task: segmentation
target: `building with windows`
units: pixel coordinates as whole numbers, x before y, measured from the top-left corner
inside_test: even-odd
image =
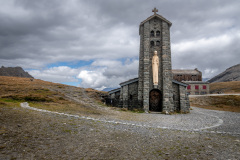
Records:
[[[200,95],[209,94],[209,83],[207,82],[203,82],[202,79],[202,72],[200,71],[196,68],[197,69],[184,69],[186,70],[180,69],[176,69],[172,70],[174,80],[188,84],[187,90],[187,94],[190,95]]]
[[[187,84],[188,84],[187,89],[187,94],[190,95],[200,95],[209,94],[209,82],[197,81],[182,81]]]
[[[185,81],[202,81],[202,72],[200,71],[196,68],[194,69],[184,69],[186,70],[180,69],[176,69],[172,70],[173,75],[173,79],[180,82]]]

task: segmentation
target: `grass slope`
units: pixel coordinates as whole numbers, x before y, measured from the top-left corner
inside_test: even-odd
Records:
[[[190,105],[202,108],[216,110],[227,111],[236,112],[240,112],[240,96],[236,95],[227,95],[223,96],[204,96],[194,97],[190,97]]]
[[[25,102],[25,101],[29,102],[31,106],[44,109],[70,113],[81,114],[81,113],[86,114],[101,114],[92,108],[88,107],[84,104],[78,103],[70,99],[65,95],[72,95],[73,97],[76,95],[79,97],[84,97],[83,93],[88,95],[87,96],[91,98],[96,102],[101,103],[101,99],[100,98],[102,94],[107,94],[104,92],[98,91],[91,89],[86,89],[55,83],[45,81],[36,79],[32,80],[29,78],[10,77],[4,76],[0,76],[0,106],[19,106],[21,102]]]
[[[210,93],[216,93],[220,92],[225,93],[240,93],[240,81],[233,81],[229,82],[221,82],[211,83],[210,86]]]

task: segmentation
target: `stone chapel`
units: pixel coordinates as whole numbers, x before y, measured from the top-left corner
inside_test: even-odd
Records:
[[[114,106],[127,108],[131,109],[136,108],[142,108],[146,112],[157,112],[168,113],[177,112],[188,113],[190,108],[189,103],[188,96],[186,93],[186,87],[189,85],[175,80],[173,78],[171,60],[170,28],[172,23],[160,15],[155,12],[159,11],[155,7],[153,10],[154,14],[146,19],[140,23],[139,29],[140,41],[139,64],[138,78],[131,79],[127,81],[120,83],[120,88],[109,91],[110,103]]]

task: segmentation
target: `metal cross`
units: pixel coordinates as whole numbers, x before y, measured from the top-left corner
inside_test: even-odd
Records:
[[[156,7],[151,11],[154,12],[155,15],[157,11],[158,13],[158,9],[156,9]]]

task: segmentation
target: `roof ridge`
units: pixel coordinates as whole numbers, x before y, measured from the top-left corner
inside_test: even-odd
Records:
[[[155,17],[157,17],[163,20],[169,24],[171,27],[172,23],[161,15],[157,14],[153,14],[155,15],[150,16],[146,19],[140,23],[140,26],[151,19]]]

